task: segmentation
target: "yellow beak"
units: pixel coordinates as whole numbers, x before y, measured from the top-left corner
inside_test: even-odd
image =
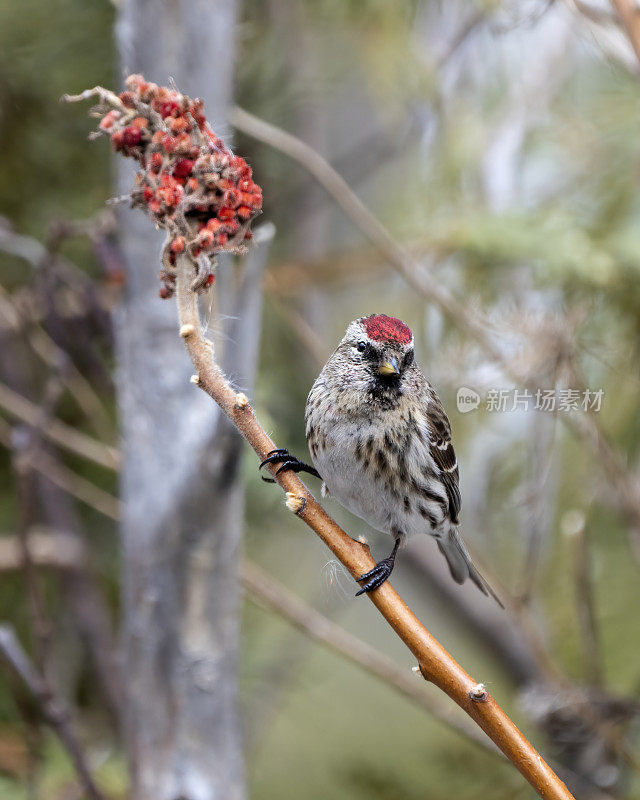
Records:
[[[385,361],[379,366],[377,371],[380,375],[384,376],[399,375],[400,373],[397,360],[395,356],[387,361]]]

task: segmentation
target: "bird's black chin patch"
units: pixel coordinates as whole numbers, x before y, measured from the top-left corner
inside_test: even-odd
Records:
[[[376,374],[369,383],[369,392],[373,400],[386,409],[396,407],[403,392],[401,375],[393,375],[385,376]]]
[[[376,376],[376,379],[382,386],[392,390],[400,390],[401,378],[400,374],[392,374],[390,375],[380,375]]]

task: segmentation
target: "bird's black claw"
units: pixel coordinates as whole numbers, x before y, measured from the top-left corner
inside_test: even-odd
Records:
[[[259,464],[259,469],[262,469],[266,464],[273,463],[280,460],[282,456],[289,456],[287,449],[276,449],[269,452],[264,460]],[[264,482],[271,483],[275,483],[274,479],[270,477],[266,477],[261,474],[261,478]]]
[[[367,581],[356,594],[356,597],[372,591],[382,585],[390,576],[393,569],[394,559],[390,558],[386,558],[377,563],[374,568],[360,576],[356,581]]]
[[[261,463],[259,468],[262,469],[265,465],[281,463],[275,474],[277,475],[284,471],[292,471],[296,473],[303,472],[307,472],[319,478],[322,478],[315,468],[303,462],[296,457],[290,454],[287,449],[282,448],[273,450],[267,456]],[[263,481],[271,483],[275,482],[273,478],[266,478],[262,476]]]
[[[260,468],[263,468],[266,464],[273,463],[283,460],[283,457],[291,457],[287,449],[279,448],[281,449],[275,449],[269,452],[264,460],[260,464]]]

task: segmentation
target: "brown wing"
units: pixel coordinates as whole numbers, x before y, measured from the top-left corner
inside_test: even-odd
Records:
[[[432,433],[430,445],[430,453],[435,463],[440,468],[440,477],[446,490],[449,502],[449,513],[453,524],[457,523],[461,505],[461,497],[459,487],[459,474],[457,461],[454,449],[451,442],[451,432],[449,420],[440,401],[435,392],[431,391],[429,395],[430,399],[427,416],[428,423]]]

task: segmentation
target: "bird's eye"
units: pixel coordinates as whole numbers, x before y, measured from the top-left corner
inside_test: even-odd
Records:
[[[366,351],[367,347],[367,343],[365,341],[361,341],[357,344],[356,348],[358,352],[363,353]]]
[[[404,369],[405,368],[409,366],[413,363],[414,359],[414,352],[411,348],[406,354],[404,358],[403,365]]]

